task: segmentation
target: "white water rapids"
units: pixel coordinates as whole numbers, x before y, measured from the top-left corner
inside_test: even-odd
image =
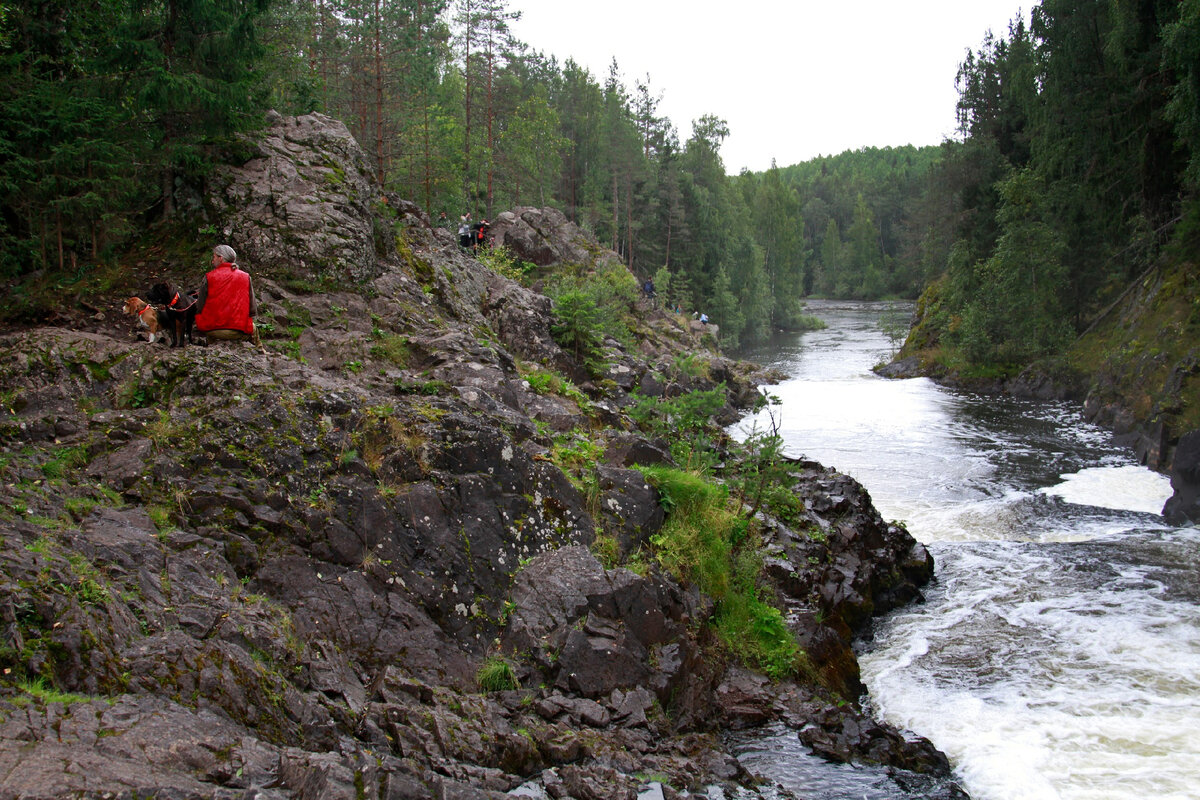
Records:
[[[1083,422],[1072,404],[1021,401],[948,390],[924,379],[888,381],[869,372],[872,365],[889,357],[891,346],[876,322],[884,305],[822,302],[808,308],[831,325],[828,330],[789,337],[740,356],[784,369],[792,378],[768,390],[783,401],[776,414],[788,451],[837,468],[864,483],[884,518],[902,520],[936,557],[936,580],[926,591],[927,603],[903,609],[877,623],[873,641],[864,644],[859,659],[877,716],[929,738],[950,757],[960,781],[975,800],[1180,800],[1200,797],[1200,530],[1166,527],[1158,513],[1170,492],[1168,479],[1142,467],[1103,430]],[[804,794],[806,777],[787,773],[798,755],[764,743],[748,759],[749,766]],[[888,796],[852,787],[820,797]],[[740,426],[769,424],[765,414]]]

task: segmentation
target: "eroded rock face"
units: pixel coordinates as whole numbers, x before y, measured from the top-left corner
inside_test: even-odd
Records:
[[[571,264],[588,264],[596,261],[617,260],[617,254],[602,250],[588,240],[581,230],[558,210],[549,208],[518,207],[501,213],[491,223],[490,233],[495,243],[509,247],[518,258],[542,266],[558,263]]]
[[[928,551],[903,528],[883,521],[865,489],[856,480],[811,461],[794,461],[792,475],[797,481],[797,494],[804,499],[803,518],[789,526],[775,521],[765,521],[764,554],[766,573],[791,611],[792,628],[825,683],[845,694],[856,697],[864,692],[851,646],[854,638],[867,632],[873,617],[905,604],[923,600],[920,589],[933,577],[934,563]]]
[[[650,689],[666,704],[696,669],[700,651],[691,625],[703,622],[712,609],[671,582],[655,574],[643,578],[625,569],[605,570],[587,548],[567,546],[531,561],[518,575],[511,594],[514,605],[502,642],[507,649],[528,654],[557,689],[590,698],[608,697],[618,690]]]
[[[364,153],[342,122],[318,113],[286,118],[271,112],[266,130],[246,143],[253,148],[253,156],[243,164],[218,169],[210,183],[217,188],[209,193],[212,211],[226,240],[239,252],[239,261],[254,265],[256,274],[285,275],[312,281],[322,275],[359,284],[380,274],[379,255],[387,255],[388,236],[378,235],[373,222],[382,194],[369,177]]]

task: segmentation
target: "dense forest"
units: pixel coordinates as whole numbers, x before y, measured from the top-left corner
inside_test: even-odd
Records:
[[[958,76],[960,136],[939,146],[866,149],[757,173],[728,176],[719,151],[730,130],[718,111],[694,121],[686,140],[658,110],[661,93],[646,80],[627,80],[615,61],[605,76],[533,51],[513,37],[505,0],[111,0],[89,3],[0,2],[0,274],[8,281],[43,270],[76,274],[95,263],[114,260],[144,231],[163,221],[205,220],[197,191],[213,161],[237,157],[237,133],[261,124],[267,108],[287,114],[320,111],[345,121],[366,152],[379,183],[453,223],[463,211],[482,219],[517,205],[554,205],[617,252],[638,276],[653,277],[670,304],[704,311],[721,326],[726,347],[800,324],[805,295],[866,298],[926,295],[923,337],[976,362],[1017,362],[1055,351],[1171,241],[1200,226],[1193,197],[1200,173],[1194,144],[1200,125],[1200,0],[1045,0],[1006,33],[967,53]]]
[[[1197,298],[1195,250],[1200,241],[1200,206],[1197,202],[1200,158],[1200,1],[1142,0],[1135,2],[1044,0],[1032,9],[1029,26],[1016,20],[1004,37],[987,36],[981,48],[967,56],[958,73],[961,145],[951,148],[934,172],[935,189],[910,210],[930,235],[922,258],[940,269],[922,300],[923,322],[916,341],[954,368],[1004,374],[1037,359],[1059,354],[1133,283],[1164,264],[1183,265],[1191,296]],[[1200,325],[1200,314],[1193,313],[1188,325]]]

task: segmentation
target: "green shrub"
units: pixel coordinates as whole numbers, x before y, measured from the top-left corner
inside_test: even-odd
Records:
[[[602,351],[600,346],[606,336],[627,343],[633,343],[632,331],[637,319],[636,311],[639,294],[637,280],[621,264],[608,264],[593,271],[569,264],[557,272],[544,292],[554,300],[557,324],[552,327],[552,333],[561,346],[576,353],[576,358],[594,375],[598,375],[607,367],[601,360]]]
[[[491,692],[519,689],[519,683],[511,666],[504,658],[498,655],[494,655],[485,660],[477,672],[477,682],[482,691]]]
[[[600,534],[593,541],[590,549],[593,554],[606,569],[613,569],[620,565],[620,546],[616,538],[610,535]]]
[[[692,583],[716,601],[715,630],[726,647],[745,664],[777,679],[795,674],[804,662],[804,654],[784,622],[782,613],[761,597],[759,583],[762,565],[756,549],[757,539],[750,536],[749,521],[738,514],[726,488],[693,473],[662,466],[644,466],[638,468],[659,493],[668,515],[661,530],[651,540],[658,562],[680,580]]]
[[[14,698],[14,702],[18,705],[23,705],[28,702],[28,698],[33,698],[44,704],[57,703],[65,705],[90,702],[93,698],[78,694],[64,692],[47,685],[45,678],[39,677],[31,680],[21,680],[16,687],[25,695]]]
[[[72,470],[86,465],[88,460],[86,447],[80,446],[74,446],[64,448],[57,452],[52,459],[42,465],[41,470],[46,477],[52,479],[63,478]]]
[[[477,251],[476,258],[479,262],[501,275],[528,286],[530,275],[536,271],[536,265],[518,258],[507,246],[498,245],[490,248],[484,248]]]
[[[377,342],[370,347],[370,354],[376,358],[388,361],[401,367],[406,366],[411,357],[406,336],[382,333],[378,338]]]
[[[602,343],[604,334],[601,328],[602,313],[592,298],[580,291],[571,291],[556,297],[553,312],[555,320],[551,327],[551,333],[559,345],[572,353],[573,357],[593,374],[599,374],[604,368]]]

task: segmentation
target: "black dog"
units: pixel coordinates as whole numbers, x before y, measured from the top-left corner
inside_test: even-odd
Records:
[[[183,346],[185,336],[188,343],[193,343],[192,335],[196,312],[196,295],[184,296],[172,291],[170,285],[164,282],[155,284],[150,290],[146,297],[150,303],[161,304],[165,309],[169,322],[168,329],[170,333],[173,347]]]

